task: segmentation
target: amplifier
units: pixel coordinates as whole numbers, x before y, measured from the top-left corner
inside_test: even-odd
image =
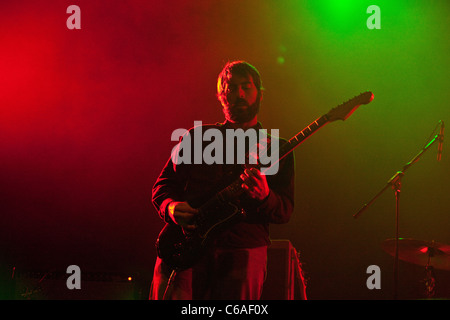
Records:
[[[289,240],[272,240],[272,244],[268,248],[267,275],[263,290],[262,297],[263,300],[306,300],[306,285],[298,253]]]

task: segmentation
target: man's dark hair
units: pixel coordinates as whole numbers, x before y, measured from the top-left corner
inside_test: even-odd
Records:
[[[232,75],[247,76],[251,76],[256,87],[258,91],[258,97],[261,97],[262,91],[263,90],[261,77],[260,74],[256,68],[247,62],[243,61],[233,61],[226,64],[221,72],[218,77],[217,86],[217,96],[222,104],[226,95],[225,89],[228,82]]]

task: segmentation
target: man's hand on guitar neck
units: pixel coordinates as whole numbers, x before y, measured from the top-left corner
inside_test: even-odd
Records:
[[[191,224],[192,218],[193,220],[194,215],[198,213],[198,210],[193,208],[186,202],[178,202],[174,201],[169,204],[168,209],[169,214],[172,220],[178,225],[182,227],[185,232],[193,231],[197,227],[193,224]]]

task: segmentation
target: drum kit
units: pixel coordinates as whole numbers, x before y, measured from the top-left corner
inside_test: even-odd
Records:
[[[409,238],[399,238],[398,242],[393,239],[387,239],[382,244],[382,248],[390,255],[395,256],[396,248],[396,242],[398,247],[398,259],[421,266],[425,266],[426,275],[424,281],[426,289],[426,294],[427,298],[433,298],[435,294],[436,279],[434,273],[434,269],[445,270],[450,271],[450,246],[439,242],[418,240]]]

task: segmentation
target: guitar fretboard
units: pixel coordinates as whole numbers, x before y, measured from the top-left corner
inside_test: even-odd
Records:
[[[295,148],[303,142],[309,137],[316,131],[327,123],[329,120],[327,115],[324,115],[317,119],[293,137],[286,143],[280,147],[279,156],[279,161],[288,154]]]

